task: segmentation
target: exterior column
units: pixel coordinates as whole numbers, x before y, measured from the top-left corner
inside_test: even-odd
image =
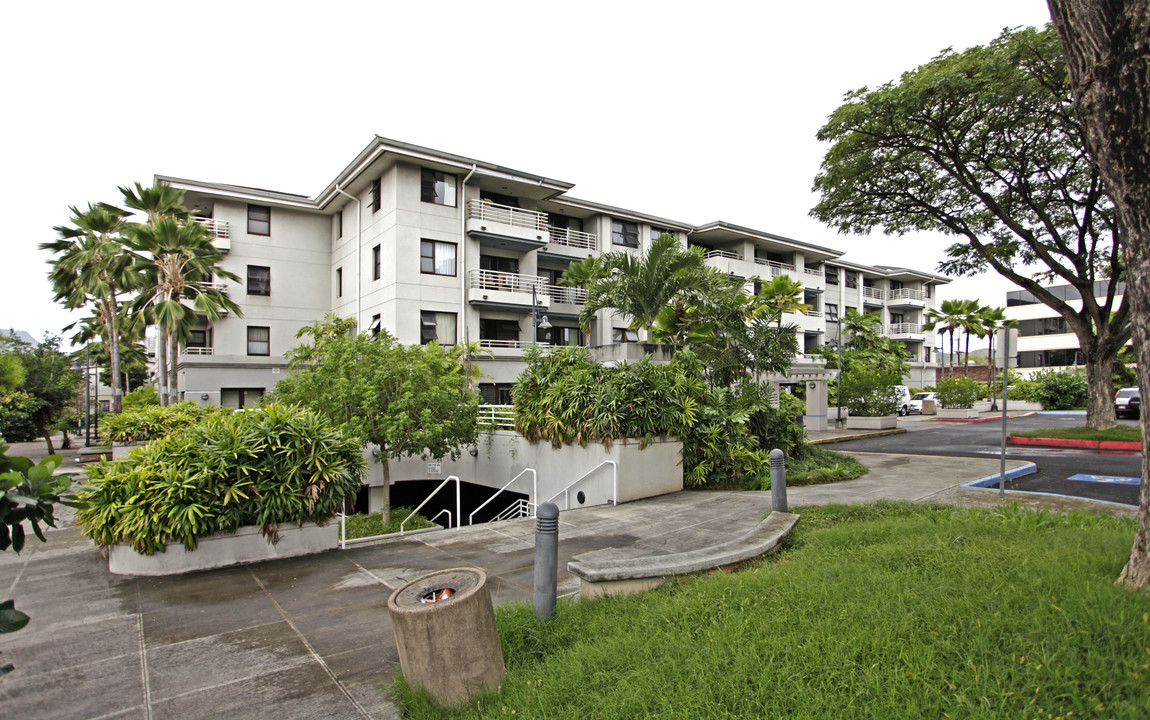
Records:
[[[806,407],[805,426],[808,431],[817,432],[825,432],[827,428],[828,389],[826,380],[806,380]]]

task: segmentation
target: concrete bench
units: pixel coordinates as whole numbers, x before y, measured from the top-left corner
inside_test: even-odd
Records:
[[[638,593],[657,586],[672,577],[732,566],[768,553],[787,537],[799,519],[799,514],[772,512],[757,527],[738,538],[718,545],[673,554],[617,560],[589,561],[573,561],[568,564],[568,570],[580,579],[582,597],[588,599],[604,596]]]

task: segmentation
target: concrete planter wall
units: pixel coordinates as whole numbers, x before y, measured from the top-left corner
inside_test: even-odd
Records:
[[[334,521],[324,526],[308,523],[302,526],[280,524],[279,530],[280,540],[274,546],[260,534],[258,526],[241,527],[235,534],[220,534],[200,539],[196,550],[186,551],[182,543],[167,543],[165,552],[142,556],[126,545],[113,545],[109,552],[109,570],[116,575],[162,576],[281,558],[318,553],[337,548],[339,544],[339,523]]]
[[[936,415],[940,418],[949,419],[963,419],[978,418],[979,412],[974,408],[939,408]]]
[[[897,427],[897,415],[879,416],[859,416],[851,415],[847,417],[847,429],[863,429],[872,430],[893,429]]]

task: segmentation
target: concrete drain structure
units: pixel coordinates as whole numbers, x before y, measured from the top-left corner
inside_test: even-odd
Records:
[[[455,706],[467,702],[484,689],[497,686],[506,674],[486,573],[477,568],[454,568],[426,575],[410,582],[394,591],[387,602],[403,675],[408,684],[426,690],[439,704]]]

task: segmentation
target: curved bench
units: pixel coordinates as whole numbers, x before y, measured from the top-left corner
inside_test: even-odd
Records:
[[[801,516],[791,513],[771,512],[757,527],[736,539],[714,546],[673,554],[617,560],[592,561],[573,561],[568,563],[568,570],[580,579],[582,598],[589,599],[602,596],[638,593],[657,586],[672,577],[732,566],[763,555],[775,549],[790,533]]]

